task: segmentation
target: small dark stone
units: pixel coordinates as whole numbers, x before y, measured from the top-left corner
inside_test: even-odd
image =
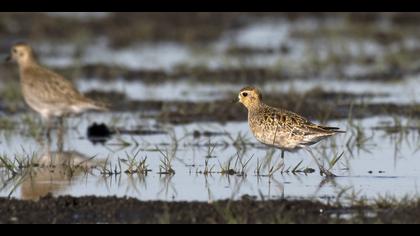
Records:
[[[92,125],[88,127],[87,134],[89,140],[95,144],[98,143],[104,143],[111,137],[112,133],[106,124],[100,123],[102,124],[93,123]]]

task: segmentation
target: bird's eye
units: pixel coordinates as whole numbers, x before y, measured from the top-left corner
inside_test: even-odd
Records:
[[[249,94],[245,92],[243,93],[242,94],[243,97],[247,97],[248,95]]]

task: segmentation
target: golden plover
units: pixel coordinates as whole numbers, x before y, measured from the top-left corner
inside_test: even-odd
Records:
[[[49,135],[51,127],[52,118],[59,118],[62,123],[62,118],[66,116],[80,114],[88,110],[94,110],[105,111],[107,107],[84,96],[76,90],[72,83],[64,78],[60,75],[38,64],[33,50],[28,44],[22,43],[17,43],[12,47],[10,56],[6,59],[9,61],[16,61],[19,67],[20,80],[23,97],[27,104],[34,110],[39,113],[48,124],[47,134]]]
[[[345,133],[339,130],[339,128],[316,125],[298,114],[282,109],[271,107],[263,103],[261,92],[257,89],[252,87],[245,87],[240,92],[238,96],[239,100],[248,110],[248,124],[253,134],[257,140],[264,144],[278,148],[282,150],[282,157],[284,157],[284,151],[292,152],[301,149],[307,150],[314,158],[321,172],[328,176],[334,176],[332,173],[324,168],[313,155],[308,147],[326,138],[334,135],[338,133]]]

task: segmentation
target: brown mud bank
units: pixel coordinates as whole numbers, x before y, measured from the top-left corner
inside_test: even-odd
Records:
[[[404,116],[410,118],[420,117],[420,105],[415,105],[381,104],[332,104],[328,102],[320,102],[306,101],[298,104],[294,101],[287,102],[268,103],[273,104],[286,109],[291,110],[308,118],[323,121],[352,118],[353,119],[359,119],[385,115],[391,115]],[[237,104],[227,104],[226,100],[221,102],[203,103],[196,104],[192,103],[172,104],[168,106],[172,109],[163,109],[158,115],[158,120],[171,123],[183,123],[213,121],[217,122],[238,121],[245,121],[247,117],[246,109]]]
[[[410,118],[415,118],[420,117],[420,104],[415,103],[411,104],[383,103],[370,103],[369,99],[385,97],[388,94],[329,92],[319,88],[315,88],[304,93],[290,92],[285,93],[265,94],[264,99],[265,103],[293,111],[311,119],[316,119],[322,121],[353,118],[356,119],[385,115],[393,115],[404,116]],[[220,98],[213,101],[188,101],[166,100],[131,100],[124,93],[114,92],[91,91],[85,94],[91,98],[101,101],[107,104],[112,112],[140,112],[143,117],[156,119],[162,122],[178,124],[196,122],[212,122],[245,121],[247,118],[247,111],[241,104],[234,102],[237,96],[236,93],[224,94]],[[22,113],[28,109],[19,95],[14,95],[13,103],[6,103],[6,99],[0,103],[0,112],[5,114]]]
[[[324,121],[336,119],[359,118],[365,118],[383,115],[394,115],[405,116],[411,118],[420,117],[420,104],[371,103],[367,102],[369,99],[377,97],[386,97],[386,94],[380,94],[362,93],[358,94],[352,93],[343,93],[329,92],[316,88],[305,93],[298,93],[292,92],[284,93],[268,94],[264,95],[264,101],[270,105],[291,110],[309,118]],[[178,124],[183,123],[216,121],[214,122],[245,121],[247,118],[247,113],[245,108],[240,104],[235,102],[236,94],[225,95],[226,99],[220,99],[213,101],[202,101],[198,102],[190,101],[134,101],[126,99],[124,94],[115,92],[111,93],[105,92],[92,91],[86,95],[110,104],[113,111],[139,111],[144,112],[145,116],[158,119],[160,121]]]
[[[419,201],[395,203],[384,202],[367,205],[360,203],[354,206],[346,207],[305,200],[274,200],[258,201],[249,197],[244,197],[240,200],[232,201],[224,200],[211,203],[201,202],[169,202],[155,201],[145,202],[134,199],[110,197],[94,197],[90,196],[77,198],[67,196],[55,198],[48,196],[36,202],[31,201],[0,199],[0,223],[420,223],[420,205]]]
[[[415,66],[408,66],[397,64],[388,66],[386,69],[369,71],[365,73],[352,75],[344,73],[342,68],[347,62],[339,62],[342,64],[335,67],[335,72],[328,74],[324,74],[323,70],[320,70],[313,65],[307,67],[298,72],[290,69],[286,66],[270,67],[262,67],[254,66],[250,67],[224,68],[212,69],[205,66],[196,66],[178,65],[170,72],[159,69],[131,69],[120,66],[100,64],[89,64],[77,67],[58,68],[57,71],[69,78],[79,77],[90,78],[98,78],[105,81],[113,81],[117,79],[121,79],[127,81],[138,81],[149,84],[158,84],[164,82],[174,82],[183,81],[192,83],[198,81],[202,82],[222,84],[229,80],[229,83],[257,84],[282,81],[290,81],[295,79],[306,80],[313,80],[321,77],[328,76],[334,79],[340,79],[347,81],[380,81],[384,82],[391,81],[401,81],[408,76],[417,76],[420,72],[420,68]]]
[[[159,84],[167,82],[177,82],[200,83],[223,84],[227,82],[231,84],[262,84],[283,81],[292,81],[296,79],[309,81],[324,77],[346,81],[357,81],[390,82],[401,81],[410,76],[416,76],[420,74],[420,67],[405,68],[404,66],[395,65],[379,71],[370,71],[364,74],[352,75],[343,73],[339,67],[337,67],[335,73],[324,75],[322,71],[315,68],[307,68],[299,72],[289,69],[285,66],[275,67],[259,67],[255,66],[249,67],[227,68],[210,69],[205,66],[195,66],[179,65],[170,72],[160,69],[132,69],[121,66],[101,64],[86,64],[79,66],[69,66],[65,68],[55,68],[54,70],[69,79],[78,78],[94,78],[101,81],[116,81],[120,80],[127,81],[137,81],[146,84]],[[9,64],[0,64],[0,74],[3,80],[8,82],[16,80],[18,76],[16,66]]]

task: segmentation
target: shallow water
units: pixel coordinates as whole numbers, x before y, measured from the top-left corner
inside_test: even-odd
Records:
[[[3,157],[25,159],[34,158],[47,163],[53,161],[68,161],[102,167],[105,161],[119,170],[119,160],[138,154],[138,159],[147,157],[147,164],[151,171],[146,175],[129,175],[124,173],[108,176],[101,174],[101,168],[86,172],[69,173],[67,168],[36,168],[12,178],[5,168],[0,168],[0,196],[10,196],[25,199],[36,199],[51,192],[56,196],[67,195],[129,196],[144,200],[190,200],[209,201],[228,198],[237,198],[246,194],[263,198],[314,198],[324,200],[333,200],[344,192],[345,197],[355,195],[372,199],[379,196],[393,196],[399,198],[407,196],[418,196],[417,184],[420,179],[420,161],[418,153],[418,122],[404,117],[373,117],[361,120],[354,120],[351,126],[347,120],[330,121],[329,124],[346,129],[347,133],[325,141],[313,147],[318,157],[330,159],[343,152],[343,156],[333,170],[339,177],[327,182],[318,172],[308,174],[275,172],[272,177],[266,177],[269,167],[261,169],[261,175],[256,174],[257,165],[264,161],[270,150],[257,143],[250,133],[246,122],[210,123],[197,123],[177,126],[156,123],[153,119],[145,119],[141,110],[128,113],[88,114],[80,118],[70,118],[62,150],[58,150],[56,138],[50,146],[31,136],[26,128],[20,127],[12,131],[2,130],[0,152]],[[368,80],[370,73],[386,71],[387,64],[381,60],[388,54],[402,50],[416,50],[420,45],[416,37],[407,37],[402,42],[385,45],[370,38],[345,37],[333,34],[306,38],[293,36],[297,32],[306,31],[314,33],[320,27],[341,29],[346,26],[345,20],[333,19],[320,22],[310,19],[291,22],[283,20],[266,20],[252,24],[242,29],[225,32],[219,40],[203,45],[188,45],[177,42],[139,42],[129,47],[117,49],[111,47],[107,39],[99,38],[90,39],[78,46],[72,42],[56,45],[47,42],[33,45],[39,49],[39,56],[44,64],[58,68],[97,63],[112,66],[116,65],[132,70],[160,70],[170,73],[178,68],[201,67],[216,70],[222,68],[268,68],[307,76],[274,82],[255,82],[264,92],[269,93],[296,91],[302,93],[318,88],[331,92],[358,94],[370,93],[376,96],[354,100],[355,103],[393,103],[402,105],[419,103],[418,74],[403,75],[395,81]],[[237,84],[226,79],[225,83],[204,83],[197,78],[187,78],[181,81],[168,79],[158,83],[144,83],[141,79],[126,81],[122,77],[108,82],[101,78],[76,78],[76,86],[83,92],[94,90],[123,92],[132,100],[195,101],[210,101],[228,98],[246,84]],[[103,145],[93,143],[87,139],[86,130],[94,122],[103,122],[114,127],[122,127],[129,130],[163,130],[167,134],[145,135],[115,135]],[[316,167],[309,154],[302,151],[286,154],[284,171],[291,170],[302,161],[299,170]],[[244,175],[229,175],[218,173],[230,161],[234,170],[240,170],[239,160],[248,163]],[[164,154],[170,157],[175,175],[160,174]],[[242,54],[227,53],[232,48],[252,49],[256,52]],[[246,145],[234,145],[233,139],[245,134]],[[194,131],[218,133],[208,138],[204,135],[194,138]],[[277,150],[270,165],[280,164],[280,154]],[[360,58],[372,57],[376,60],[374,64],[364,63]],[[346,77],[365,75],[367,80],[351,80]],[[23,113],[12,116],[24,126]],[[379,28],[385,31],[391,30],[388,23],[382,22]],[[386,132],[386,128],[395,126],[399,129],[394,133]],[[351,58],[338,65],[334,58]],[[212,173],[204,174],[206,162]],[[102,12],[91,17],[107,17]],[[121,171],[127,170],[127,166],[122,162]],[[81,13],[71,17],[83,18]],[[314,76],[308,72],[319,70]],[[69,17],[61,14],[57,17]]]
[[[389,45],[384,45],[372,38],[343,37],[339,34],[324,35],[321,37],[315,33],[320,29],[339,30],[349,27],[344,20],[336,19],[330,19],[320,22],[309,19],[303,19],[292,22],[284,20],[271,19],[258,21],[239,30],[226,31],[216,42],[193,44],[186,44],[170,41],[157,43],[139,40],[136,44],[124,48],[116,49],[111,47],[109,42],[106,38],[100,37],[86,40],[76,44],[72,42],[67,44],[62,42],[58,45],[48,42],[35,44],[38,49],[40,57],[45,64],[57,67],[64,67],[77,64],[97,64],[116,65],[131,69],[158,69],[169,71],[181,66],[203,66],[211,69],[230,68],[252,68],[256,67],[277,68],[281,70],[300,72],[306,68],[312,67],[314,63],[326,64],[320,73],[327,76],[335,75],[336,65],[333,58],[344,58],[351,61],[340,64],[340,70],[343,76],[351,76],[366,75],[372,72],[385,70],[382,62],[388,53],[397,53],[401,50],[417,50],[419,46],[418,38],[409,35],[400,42]],[[227,53],[233,48],[256,50],[252,53],[238,54]],[[378,62],[372,65],[365,63],[362,59],[372,57]],[[310,37],[298,37],[293,34],[302,32],[309,33]],[[391,31],[391,27],[384,27],[384,32]],[[265,53],[260,51],[266,49],[271,51]]]
[[[420,161],[417,157],[417,132],[408,132],[400,142],[399,134],[392,135],[372,128],[393,122],[390,118],[379,117],[358,121],[364,129],[369,140],[360,147],[351,146],[352,154],[345,144],[355,138],[346,121],[338,121],[329,123],[347,129],[347,133],[316,145],[314,149],[317,156],[329,158],[344,151],[344,155],[333,170],[339,177],[329,182],[323,183],[324,178],[320,176],[318,172],[309,174],[276,173],[271,177],[255,175],[257,163],[261,163],[269,150],[255,142],[248,130],[247,124],[243,122],[224,124],[211,123],[193,124],[163,128],[170,133],[174,132],[178,143],[168,135],[150,135],[136,136],[124,135],[120,137],[132,145],[124,147],[118,144],[119,137],[115,136],[104,145],[95,145],[86,139],[85,131],[89,122],[110,122],[111,116],[96,116],[91,114],[80,118],[74,118],[68,122],[70,127],[78,124],[76,129],[70,129],[65,136],[64,151],[57,154],[55,144],[51,144],[51,151],[53,158],[75,159],[75,162],[93,157],[88,163],[98,165],[108,159],[113,167],[118,166],[118,158],[125,159],[127,154],[133,156],[139,151],[138,157],[147,157],[147,164],[152,171],[146,175],[128,175],[124,173],[114,176],[102,176],[99,169],[89,174],[81,172],[69,177],[64,169],[57,168],[53,173],[47,168],[36,168],[22,179],[18,178],[12,180],[1,189],[0,195],[28,199],[35,199],[46,194],[50,191],[55,195],[72,195],[76,196],[93,195],[107,196],[111,195],[135,197],[144,200],[190,200],[209,201],[228,198],[238,198],[245,194],[265,198],[306,198],[333,199],[345,188],[348,194],[355,192],[360,196],[371,198],[382,196],[400,197],[418,195],[417,183],[420,179]],[[19,135],[9,134],[1,147],[0,152],[10,157],[35,155],[39,158],[45,155],[47,148],[30,137],[24,138]],[[308,153],[303,151],[295,153],[287,153],[284,167],[292,169],[302,160],[301,169],[308,167],[317,169]],[[240,170],[240,166],[234,167],[237,154],[244,163],[250,159],[246,169],[246,176],[216,174],[233,157],[232,168]],[[163,156],[157,148],[171,157],[175,175],[158,174]],[[113,114],[122,118],[119,125],[125,124],[126,127],[139,125],[139,116],[131,114]],[[226,132],[235,137],[240,133],[245,134],[249,143],[244,147],[235,147],[230,138],[222,133]],[[209,131],[223,134],[210,137],[194,138],[191,134],[195,131]],[[205,160],[215,173],[205,175],[199,172],[205,171]],[[271,163],[280,163],[280,153],[276,152]],[[153,121],[148,122],[142,121],[143,125],[153,128]],[[262,169],[261,174],[267,173],[268,169]],[[128,169],[126,165],[122,164],[122,170]],[[2,179],[7,179],[5,170]]]
[[[203,45],[189,45],[176,42],[140,42],[127,48],[113,49],[105,38],[90,39],[80,49],[73,43],[56,45],[49,43],[37,45],[41,60],[48,65],[61,68],[78,65],[98,63],[111,66],[115,65],[132,70],[161,70],[169,73],[178,68],[201,67],[213,70],[224,68],[265,68],[277,71],[285,71],[295,76],[291,79],[277,82],[265,82],[257,85],[263,90],[269,92],[287,92],[291,90],[302,93],[315,88],[321,88],[326,91],[352,93],[356,94],[367,93],[377,95],[362,102],[375,103],[390,103],[403,104],[418,103],[419,85],[418,87],[419,73],[403,74],[392,80],[382,79],[370,80],[369,76],[378,73],[387,72],[389,68],[385,58],[406,57],[397,53],[402,50],[415,51],[420,47],[419,41],[411,35],[396,43],[384,45],[371,38],[344,37],[339,34],[316,36],[313,39],[293,36],[294,32],[317,32],[318,27],[339,30],[349,27],[342,19],[331,18],[319,22],[313,19],[304,19],[291,22],[284,20],[269,19],[254,23],[239,30],[228,31],[219,39],[214,42]],[[247,84],[230,83],[228,77],[224,84],[201,83],[200,78],[186,78],[182,81],[167,79],[161,83],[151,84],[143,83],[141,76],[133,81],[126,81],[122,77],[107,82],[99,78],[75,78],[81,91],[97,90],[125,92],[132,100],[168,100],[191,101],[210,101],[216,99],[225,98]],[[228,50],[232,48],[247,48],[258,51],[242,54],[229,54]],[[393,30],[384,18],[378,25],[385,32]],[[407,67],[417,68],[418,61],[410,60]],[[345,63],[340,63],[328,58],[344,58]],[[261,53],[257,49],[273,49],[271,53]],[[366,80],[350,80],[355,76],[365,76]],[[364,62],[366,58],[373,58],[373,63]],[[281,46],[287,46],[287,52],[281,52]],[[315,75],[307,74],[316,71]],[[76,52],[81,54],[75,57]]]
[[[362,102],[372,104],[393,103],[401,105],[419,103],[420,101],[420,89],[417,85],[419,80],[417,76],[412,76],[402,81],[395,82],[355,81],[346,81],[322,78],[318,79],[308,80],[299,79],[275,82],[268,82],[258,86],[263,91],[269,93],[287,93],[291,91],[301,93],[305,93],[315,89],[321,89],[328,92],[345,93],[362,96],[353,102],[358,103]],[[212,101],[222,99],[226,99],[231,100],[238,90],[247,84],[219,83],[212,84],[208,83],[199,83],[184,81],[170,82],[170,81],[154,84],[137,81],[125,81],[121,80],[113,81],[105,81],[96,79],[86,78],[77,81],[79,89],[83,92],[86,92],[94,90],[106,92],[118,92],[126,94],[128,99],[140,101],[149,100],[176,101]]]

